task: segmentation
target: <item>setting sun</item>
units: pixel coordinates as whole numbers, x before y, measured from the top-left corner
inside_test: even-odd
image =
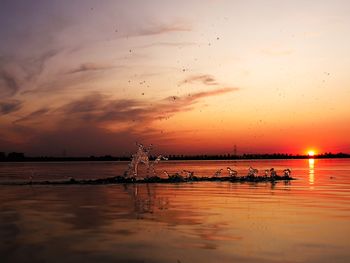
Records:
[[[314,156],[315,155],[315,151],[313,150],[309,150],[308,152],[308,156]]]

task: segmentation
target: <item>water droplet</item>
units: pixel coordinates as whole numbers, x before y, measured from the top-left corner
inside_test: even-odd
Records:
[[[146,148],[143,144],[139,143],[137,143],[138,149],[136,153],[132,155],[132,159],[130,163],[129,164],[129,168],[125,175],[133,178],[137,178],[139,176],[138,173],[138,168],[139,164],[145,164],[147,168],[147,178],[150,172],[155,175],[156,174],[155,170],[154,165],[158,163],[162,160],[167,160],[169,159],[161,155],[159,155],[152,163],[149,158],[151,149],[152,149],[152,144]]]
[[[229,167],[227,167],[228,173],[229,171],[229,176],[231,177],[235,177],[239,174],[238,173],[237,171],[232,169]]]

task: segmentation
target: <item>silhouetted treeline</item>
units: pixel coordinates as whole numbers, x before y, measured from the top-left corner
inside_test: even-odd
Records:
[[[25,153],[18,153],[14,152],[10,153],[7,156],[4,152],[0,152],[0,161],[15,162],[56,162],[77,161],[128,161],[132,158],[129,156],[116,157],[109,155],[101,156],[79,157],[52,157],[48,156],[28,157],[23,154]]]
[[[171,160],[230,160],[253,159],[307,159],[312,157],[305,155],[296,155],[280,153],[274,153],[272,154],[254,154],[232,155],[228,154],[220,155],[172,155],[166,156]],[[325,153],[313,156],[312,158],[318,158],[316,159],[327,158],[350,158],[350,154],[342,153],[332,153],[328,152],[330,153]]]
[[[27,157],[24,153],[14,152],[8,153],[0,152],[0,161],[5,162],[57,162],[80,161],[130,161],[132,156],[125,156],[117,157],[109,155],[101,156],[79,157],[53,157],[45,156],[31,157]],[[297,155],[278,153],[274,153],[272,154],[253,154],[233,155],[229,154],[217,155],[170,155],[164,156],[172,160],[234,160],[257,159],[306,159],[311,157],[307,155]],[[350,158],[350,154],[344,153],[333,153],[330,152],[317,155],[311,158],[319,159],[326,158]],[[151,156],[150,159],[153,160],[157,157],[155,156]]]
[[[3,161],[21,160],[24,160],[26,158],[24,154],[25,153],[12,152],[7,155],[3,152],[0,152],[0,160]]]

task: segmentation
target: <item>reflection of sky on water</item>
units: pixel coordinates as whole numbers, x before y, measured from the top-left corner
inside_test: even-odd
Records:
[[[305,160],[282,161],[266,160],[253,163],[261,171],[268,167],[284,168],[291,167],[293,176],[299,179],[288,184],[276,183],[272,189],[270,184],[210,183],[115,185],[103,186],[70,186],[0,187],[0,253],[2,262],[50,262],[55,259],[65,262],[75,262],[81,260],[85,262],[178,262],[268,262],[277,261],[288,256],[289,262],[333,262],[330,258],[350,259],[350,252],[346,249],[350,241],[348,233],[350,213],[349,174],[350,166],[343,163],[337,171],[336,165],[327,166],[326,160],[317,160],[317,165],[308,159],[309,167],[305,169]],[[317,173],[317,187],[310,192],[310,184],[314,182],[314,173]],[[203,169],[211,168],[204,162],[196,162]],[[335,179],[329,180],[330,170]],[[243,167],[247,167],[247,162],[240,163]],[[318,252],[322,248],[322,258]]]

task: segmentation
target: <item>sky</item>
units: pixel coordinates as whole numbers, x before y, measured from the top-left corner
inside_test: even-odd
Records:
[[[232,154],[236,145],[237,153],[280,153],[303,154],[312,148],[317,152],[350,152],[350,15],[350,1],[331,1],[227,1],[223,0],[179,1],[156,0],[142,1],[87,1],[0,0],[0,152],[21,151],[31,156],[46,155],[59,156],[63,154],[74,156],[105,155],[128,155],[136,150],[136,142],[153,145],[155,152],[166,154]]]

